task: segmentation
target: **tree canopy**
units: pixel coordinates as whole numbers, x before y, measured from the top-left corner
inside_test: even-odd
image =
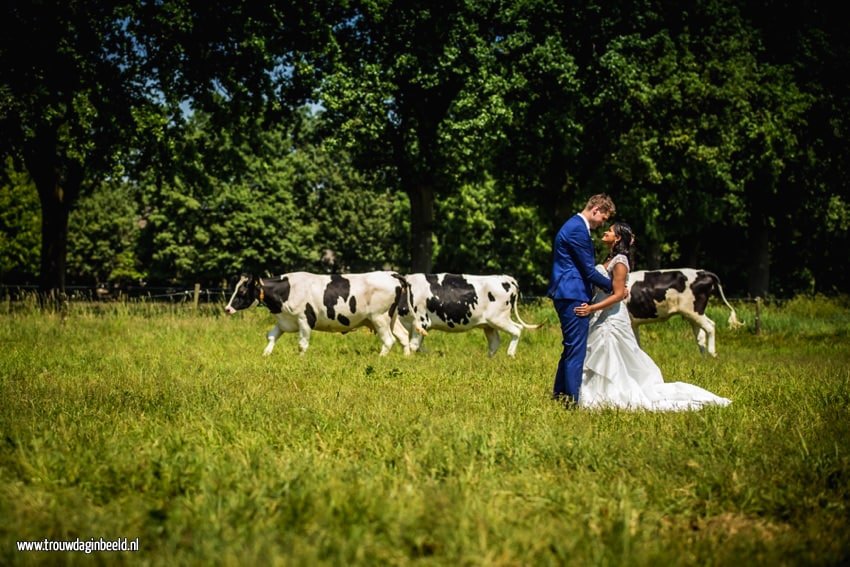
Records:
[[[753,295],[847,291],[850,275],[844,266],[850,220],[848,118],[850,50],[837,8],[813,2],[696,0],[675,4],[650,0],[560,2],[465,0],[461,2],[141,2],[83,2],[8,2],[0,14],[0,152],[5,164],[0,191],[0,279],[19,282],[37,276],[45,294],[63,291],[67,274],[74,281],[219,282],[241,269],[285,271],[299,269],[509,272],[531,291],[546,287],[553,233],[592,193],[608,192],[617,204],[618,216],[637,230],[639,267],[703,266],[721,274],[728,288]],[[42,246],[36,267],[32,249],[36,238]]]

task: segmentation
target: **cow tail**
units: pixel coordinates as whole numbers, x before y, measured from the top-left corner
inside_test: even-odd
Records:
[[[399,283],[401,287],[401,294],[396,300],[393,305],[393,314],[391,322],[391,328],[395,328],[397,321],[404,316],[400,313],[402,309],[406,309],[412,317],[413,323],[413,328],[423,336],[427,336],[427,331],[421,327],[419,320],[414,313],[414,307],[412,303],[412,291],[409,283],[404,276],[397,273],[392,273],[392,275]]]
[[[518,305],[520,297],[519,287],[515,280],[511,282],[514,287],[516,291],[516,298],[513,304],[513,309],[514,315],[521,326],[527,329],[536,329],[542,326],[542,324],[529,324],[523,321],[519,314],[518,309]]]
[[[718,276],[712,272],[708,272],[714,279],[720,296],[722,300],[730,310],[730,314],[728,321],[729,328],[736,329],[744,325],[737,319],[736,311],[726,299]]]
[[[407,292],[408,284],[404,277],[397,273],[393,272],[390,275],[398,282],[400,291],[394,300],[391,306],[391,328],[395,328],[397,322],[402,315],[400,311],[404,309],[409,309],[408,294]]]

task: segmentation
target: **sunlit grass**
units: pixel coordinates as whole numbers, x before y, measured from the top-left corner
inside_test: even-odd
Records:
[[[164,564],[406,564],[418,561],[443,565],[622,564],[840,564],[850,559],[850,450],[850,349],[846,341],[850,312],[845,302],[820,299],[762,308],[761,335],[754,335],[752,304],[736,305],[747,326],[734,333],[725,327],[726,309],[709,312],[718,323],[718,359],[701,357],[688,326],[678,320],[642,328],[642,343],[670,380],[689,381],[734,400],[730,407],[676,414],[606,411],[566,411],[548,399],[561,339],[552,308],[546,303],[524,309],[523,319],[548,325],[523,334],[515,361],[505,357],[505,343],[491,360],[483,333],[428,335],[428,354],[405,358],[397,346],[382,359],[378,339],[365,330],[342,335],[314,333],[307,356],[298,356],[295,335],[283,335],[272,357],[260,357],[272,319],[260,309],[227,318],[214,309],[150,304],[72,305],[65,317],[11,308],[0,319],[0,564],[90,561],[84,554],[17,553],[15,540],[139,537],[142,550],[137,554],[96,554],[100,562]]]

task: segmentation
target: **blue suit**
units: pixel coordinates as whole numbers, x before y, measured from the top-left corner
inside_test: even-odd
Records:
[[[560,320],[563,337],[563,348],[554,380],[553,397],[567,396],[574,402],[578,401],[586,352],[590,318],[577,316],[572,309],[591,300],[593,284],[609,292],[613,291],[611,281],[596,270],[593,243],[586,224],[580,214],[576,214],[565,222],[556,237],[554,244],[554,258],[550,286],[547,294],[552,299]]]

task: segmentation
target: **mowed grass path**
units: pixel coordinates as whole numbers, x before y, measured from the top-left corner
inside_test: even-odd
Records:
[[[487,358],[484,333],[432,334],[425,341],[431,352],[405,358],[397,344],[388,357],[378,358],[379,340],[365,330],[342,335],[315,333],[307,355],[298,357],[295,335],[283,335],[271,358],[260,357],[272,319],[261,309],[232,317],[145,305],[74,306],[63,324],[57,316],[9,308],[0,317],[0,564],[301,565],[387,564],[464,565],[837,565],[850,561],[850,309],[846,300],[799,300],[763,311],[761,336],[753,333],[753,306],[739,307],[747,328],[734,333],[725,327],[726,310],[709,311],[718,324],[718,359],[701,357],[688,327],[680,321],[642,328],[642,343],[670,380],[687,380],[733,400],[731,407],[681,413],[564,410],[548,398],[560,348],[560,331],[549,303],[523,308],[523,319],[547,325],[524,333],[515,360],[505,357],[506,340],[495,358]],[[139,553],[42,553],[17,551],[16,540],[126,539],[140,541]]]

